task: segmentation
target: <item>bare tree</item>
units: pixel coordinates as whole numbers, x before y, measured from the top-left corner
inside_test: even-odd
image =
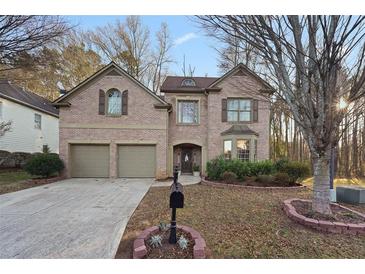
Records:
[[[12,121],[4,121],[0,122],[0,137],[4,136],[6,132],[11,131],[11,127]]]
[[[29,59],[29,54],[38,49],[42,48],[45,44],[49,43],[62,36],[71,28],[62,17],[58,16],[0,16],[0,71],[2,71],[17,68],[21,66],[31,66],[33,62],[27,62]]]
[[[129,73],[137,79],[142,80],[150,65],[150,59],[149,50],[150,42],[149,31],[147,27],[142,25],[140,17],[136,16],[127,16],[125,23],[118,20],[113,24],[109,24],[103,27],[99,27],[94,31],[90,31],[84,34],[86,39],[99,53],[104,59],[116,62],[124,68]]]
[[[193,77],[195,73],[195,68],[196,70],[195,65],[193,68],[190,63],[187,68],[186,65],[186,58],[184,54],[183,58],[182,71],[182,72],[185,77]]]
[[[162,23],[160,30],[156,33],[157,45],[156,49],[152,54],[152,65],[151,63],[152,71],[152,91],[157,92],[165,79],[167,72],[169,64],[173,62],[173,60],[169,54],[171,49],[173,45],[171,39],[169,32],[167,23]]]
[[[212,35],[229,35],[246,42],[251,45],[262,60],[267,60],[266,69],[268,75],[276,86],[278,91],[277,96],[281,97],[288,105],[295,121],[303,135],[310,150],[314,168],[313,211],[325,214],[330,214],[329,175],[329,166],[331,151],[337,144],[341,136],[340,131],[340,125],[351,103],[365,96],[363,87],[365,82],[365,16],[221,16],[197,16],[197,21]],[[350,77],[344,83],[340,81],[341,71],[346,71]]]
[[[222,73],[225,73],[240,63],[242,63],[252,70],[257,70],[257,65],[258,60],[257,56],[254,51],[254,48],[249,44],[236,36],[233,37],[229,35],[225,35],[219,38],[220,42],[223,42],[223,47],[219,48],[215,48],[219,55],[218,62],[218,66]]]

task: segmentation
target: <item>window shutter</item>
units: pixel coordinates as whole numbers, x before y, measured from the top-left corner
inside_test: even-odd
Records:
[[[258,122],[258,101],[257,99],[253,99],[252,101],[253,109],[253,122]]]
[[[99,115],[105,115],[105,93],[104,91],[100,89],[99,92]]]
[[[128,115],[128,90],[125,90],[122,94],[122,115]]]
[[[222,122],[227,122],[227,99],[222,99]]]

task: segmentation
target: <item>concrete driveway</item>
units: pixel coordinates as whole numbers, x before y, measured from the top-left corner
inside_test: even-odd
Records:
[[[0,258],[114,258],[121,238],[128,220],[154,181],[153,179],[70,179],[55,183],[7,194],[0,195]]]

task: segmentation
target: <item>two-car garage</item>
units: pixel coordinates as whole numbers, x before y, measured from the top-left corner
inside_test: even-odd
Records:
[[[156,167],[156,145],[135,145],[125,144],[117,146],[117,150],[116,161],[110,161],[111,155],[110,144],[72,144],[70,147],[70,159],[71,177],[88,177],[103,178],[110,177],[110,163],[116,162],[117,177],[155,177]]]

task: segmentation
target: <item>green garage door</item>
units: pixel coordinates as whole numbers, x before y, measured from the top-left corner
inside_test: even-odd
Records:
[[[83,145],[71,145],[70,154],[71,152],[71,177],[98,177],[102,178],[105,177],[109,177],[109,145]]]
[[[156,150],[154,145],[120,145],[118,148],[118,177],[155,177],[156,161]]]

